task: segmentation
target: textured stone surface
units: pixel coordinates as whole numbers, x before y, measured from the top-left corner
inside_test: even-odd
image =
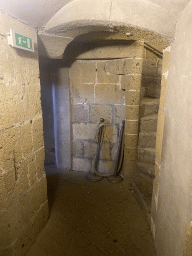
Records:
[[[72,122],[77,123],[81,123],[88,122],[88,106],[85,104],[75,104],[77,105],[73,105],[72,114]]]
[[[112,123],[112,106],[108,105],[91,105],[90,108],[90,122],[95,123],[99,123],[100,119],[100,118],[104,118],[106,124],[107,123]]]
[[[119,76],[117,75],[112,75],[107,72],[106,66],[106,64],[107,66],[106,61],[101,62],[97,63],[97,83],[108,83],[106,84],[113,83],[118,83],[119,81]],[[112,63],[113,63],[113,61],[111,61]],[[112,64],[110,64],[112,65],[114,64]]]
[[[136,90],[132,91],[126,91],[125,94],[125,104],[128,105],[139,105],[140,101],[140,90]]]
[[[139,147],[150,148],[155,148],[156,144],[156,132],[150,132],[146,133],[139,133],[138,145]]]
[[[138,148],[138,161],[142,162],[151,163],[155,163],[155,149],[149,148]]]
[[[73,104],[78,103],[90,103],[94,101],[94,85],[92,84],[85,84],[80,83],[72,85],[71,90],[72,102]]]
[[[75,75],[70,76],[71,81],[73,85],[76,85],[84,83],[95,83],[95,75],[96,65],[93,61],[93,63],[84,61],[81,61],[73,63],[72,68],[71,66],[70,73],[73,74],[77,74],[74,76]]]
[[[145,132],[154,131],[154,133],[157,129],[157,123],[158,115],[151,115],[149,116],[148,116],[141,118],[140,129],[141,132]]]
[[[139,60],[131,59],[125,59],[121,60],[116,60],[113,62],[107,62],[106,65],[106,70],[111,74],[119,74],[117,75],[126,74],[141,74],[142,72],[142,60],[138,59]]]
[[[91,171],[91,160],[85,159],[87,158],[81,159],[83,158],[73,158],[72,169],[75,171],[81,171],[86,172]]]
[[[0,55],[0,95],[1,93],[0,108],[1,123],[0,130],[0,231],[0,255],[6,256],[15,255],[25,255],[35,240],[40,231],[48,220],[48,205],[44,203],[47,202],[47,193],[46,180],[44,168],[44,148],[42,118],[42,114],[40,96],[40,88],[38,54],[36,45],[37,41],[36,30],[24,24],[4,13],[0,12],[0,21],[1,33],[6,34],[11,29],[18,31],[22,34],[27,35],[33,39],[35,45],[35,49],[34,53],[15,49],[8,45],[6,36],[1,38]]]
[[[85,124],[81,123],[79,124],[73,124],[73,137],[75,140],[78,139],[89,139],[94,140],[96,135],[96,125],[94,124],[89,124],[91,123]]]
[[[95,89],[95,101],[96,103],[111,104],[123,104],[124,102],[124,93],[120,88],[118,85],[108,84],[96,84]]]
[[[141,86],[141,82],[142,76],[140,75],[122,75],[121,78],[121,88],[127,90],[133,89],[138,90],[139,90]]]
[[[72,150],[74,151],[72,151],[74,156],[80,157],[78,156],[83,156],[83,142],[81,141],[73,141],[73,145]]]

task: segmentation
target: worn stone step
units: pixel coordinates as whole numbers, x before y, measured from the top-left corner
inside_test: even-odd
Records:
[[[153,148],[142,148],[138,147],[137,154],[138,152],[138,161],[141,162],[149,163],[154,164],[155,162],[155,149]]]
[[[158,115],[156,114],[148,116],[146,116],[141,118],[140,125],[140,132],[149,132],[153,131],[156,132],[157,128],[157,123]]]
[[[156,142],[156,132],[148,132],[144,133],[139,133],[138,145],[139,147],[148,148],[155,148]]]
[[[157,114],[159,109],[159,99],[153,98],[144,97],[144,99],[143,97],[140,103],[140,117],[141,117]]]
[[[137,162],[137,168],[138,172],[148,175],[151,179],[154,179],[155,177],[155,165],[153,164],[142,162]]]

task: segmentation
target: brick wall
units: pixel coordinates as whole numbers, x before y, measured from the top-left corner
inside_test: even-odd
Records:
[[[1,100],[0,101],[0,115],[1,119],[0,128],[0,256],[11,255],[25,255],[27,251],[36,239],[36,237],[46,222],[48,217],[48,206],[47,197],[46,178],[44,170],[44,148],[43,133],[42,114],[40,98],[40,92],[39,71],[37,45],[36,31],[3,13],[0,12],[0,89]],[[35,53],[17,50],[8,45],[6,34],[10,32],[10,28],[15,30],[32,38],[35,43]]]
[[[89,50],[79,55],[73,63],[70,69],[71,108],[72,122],[72,139],[73,143],[72,150],[72,154],[73,170],[82,171],[91,171],[96,151],[95,135],[100,118],[104,118],[107,125],[99,166],[99,172],[112,173],[114,161],[116,157],[117,145],[117,139],[119,132],[121,121],[126,119],[125,132],[125,157],[124,174],[130,171],[136,159],[136,154],[138,131],[138,121],[141,83],[143,59],[143,42],[137,41],[128,41],[127,43],[114,45],[107,44],[99,45],[95,45],[94,49]]]

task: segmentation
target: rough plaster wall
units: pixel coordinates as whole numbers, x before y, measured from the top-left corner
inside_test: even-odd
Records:
[[[47,195],[46,178],[44,170],[44,149],[42,115],[40,97],[40,91],[39,72],[36,31],[33,29],[0,12],[0,42],[0,93],[1,97],[0,104],[0,114],[1,118],[0,127],[0,256],[13,255],[25,255],[27,251],[36,239],[36,237],[46,222],[48,217],[48,206]],[[35,53],[19,50],[13,49],[7,42],[6,33],[9,33],[10,28],[15,30],[32,38],[35,43]]]
[[[176,34],[174,43],[171,45],[170,62],[168,75],[167,94],[167,98],[165,112],[165,119],[163,143],[162,154],[159,192],[156,218],[155,223],[156,231],[155,240],[157,252],[159,256],[178,256],[183,255],[184,243],[186,232],[191,220],[191,202],[192,180],[192,174],[191,170],[192,162],[191,154],[192,124],[191,114],[192,110],[192,103],[191,99],[192,91],[191,81],[192,77],[192,55],[191,57],[192,25],[191,21],[192,13],[192,0],[182,13],[178,21]]]
[[[104,139],[104,147],[101,152],[101,159],[99,165],[99,172],[112,173],[114,168],[113,164],[116,157],[118,130],[122,120],[126,119],[125,132],[125,156],[124,175],[128,174],[133,169],[136,159],[138,121],[140,94],[143,53],[143,42],[131,41],[124,44],[101,43],[94,49],[89,48],[78,56],[70,69],[71,102],[72,112],[72,127],[73,145],[72,149],[73,161],[73,170],[91,171],[93,162],[96,152],[96,147],[95,138],[97,126],[101,117],[105,119],[105,123],[108,124]]]

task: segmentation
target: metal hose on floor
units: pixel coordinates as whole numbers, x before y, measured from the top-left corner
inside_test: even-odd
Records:
[[[106,125],[104,125],[104,120],[102,117],[100,120],[99,127],[97,135],[97,139],[98,143],[97,150],[93,165],[93,172],[97,175],[101,177],[111,177],[112,175],[110,174],[102,174],[98,172],[98,166],[100,153],[101,147],[103,143],[104,136]],[[113,173],[114,178],[115,178],[120,174],[122,167],[124,156],[124,130],[125,122],[123,119],[122,124],[122,126],[120,134],[119,144],[118,145],[118,149],[117,158],[114,170],[114,175]]]

